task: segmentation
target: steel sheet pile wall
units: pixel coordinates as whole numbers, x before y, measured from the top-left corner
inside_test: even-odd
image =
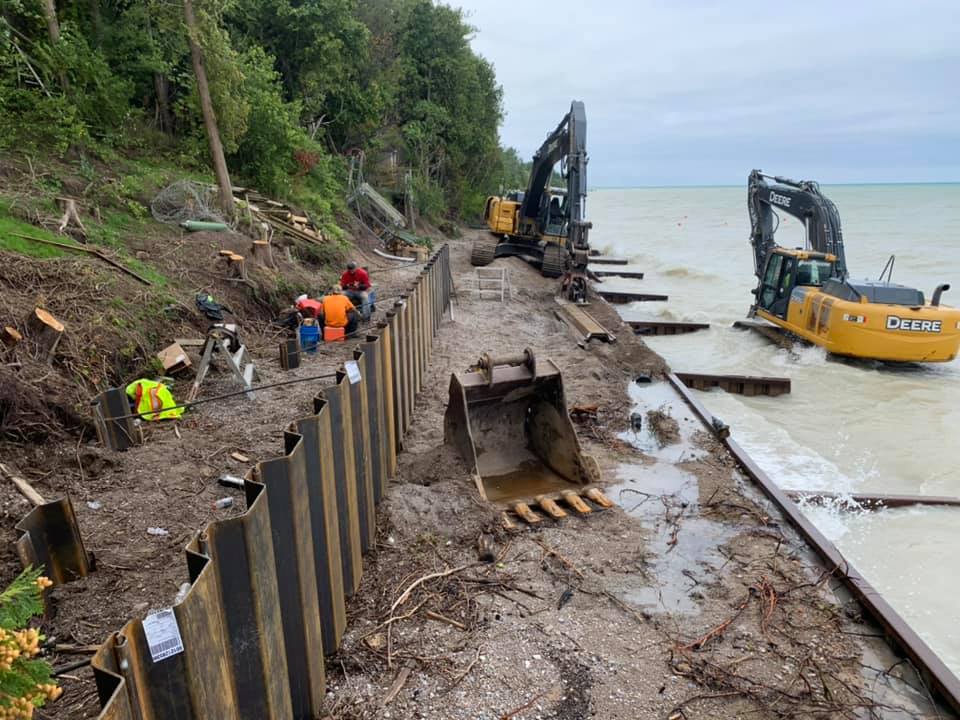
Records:
[[[353,353],[362,377],[354,383],[344,371],[314,399],[314,414],[293,422],[285,432],[285,455],[258,464],[246,478],[247,511],[240,516],[209,524],[185,549],[191,588],[174,610],[184,651],[154,662],[157,640],[149,640],[142,620],[133,620],[103,643],[93,661],[103,720],[268,720],[309,720],[319,716],[325,691],[324,656],[338,649],[346,624],[345,600],[359,588],[363,553],[373,545],[376,531],[376,509],[396,468],[397,454],[408,426],[441,319],[449,304],[452,285],[446,245],[431,257],[420,275],[379,326]]]

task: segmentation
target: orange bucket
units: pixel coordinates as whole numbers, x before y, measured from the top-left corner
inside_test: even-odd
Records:
[[[345,329],[342,327],[338,327],[324,326],[323,335],[324,342],[330,342],[345,341]]]

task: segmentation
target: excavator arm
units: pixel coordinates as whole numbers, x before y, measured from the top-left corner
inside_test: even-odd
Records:
[[[590,222],[585,221],[585,205],[587,190],[587,165],[585,104],[581,101],[572,101],[570,110],[545,140],[533,157],[530,177],[520,210],[521,218],[536,222],[540,218],[543,211],[542,205],[556,164],[561,162],[561,171],[567,182],[566,211],[564,220],[567,227],[568,250],[571,254],[574,268],[586,268]]]
[[[807,249],[836,256],[835,271],[841,280],[848,276],[839,214],[834,203],[822,194],[817,183],[810,181],[795,181],[784,177],[767,175],[758,170],[752,170],[748,182],[748,207],[751,223],[751,242],[754,251],[755,273],[758,277],[762,276],[767,258],[776,245],[777,212],[786,212],[804,223],[805,228]]]

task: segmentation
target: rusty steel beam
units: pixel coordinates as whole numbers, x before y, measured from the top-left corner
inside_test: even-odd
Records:
[[[865,494],[857,493],[845,494],[815,490],[785,490],[786,494],[795,500],[801,500],[815,504],[822,504],[826,501],[835,500],[851,500],[866,509],[882,509],[915,506],[945,506],[960,507],[960,498],[948,496],[907,495],[897,494]],[[845,509],[843,505],[838,505],[839,510]]]
[[[706,390],[717,387],[729,393],[750,396],[764,395],[773,397],[791,393],[791,380],[787,378],[737,375],[687,373],[682,371],[675,374],[687,387],[698,390]]]
[[[615,269],[594,269],[589,271],[599,277],[620,277],[630,279],[644,279],[644,272],[640,271],[634,271]]]
[[[672,335],[689,333],[711,328],[708,323],[683,322],[667,321],[627,321],[626,324],[632,328],[637,335]]]
[[[668,295],[638,292],[609,291],[600,289],[595,291],[598,295],[613,304],[624,304],[632,302],[655,301],[668,301]]]
[[[887,642],[911,661],[930,690],[956,712],[960,713],[960,680],[865,578],[847,561],[836,547],[816,528],[799,507],[752,459],[728,434],[719,440],[725,445],[744,472],[780,510],[784,516],[821,558],[825,565],[844,585],[870,616],[884,631]],[[718,426],[713,415],[703,406],[677,376],[671,373],[668,377],[674,387],[710,431]]]

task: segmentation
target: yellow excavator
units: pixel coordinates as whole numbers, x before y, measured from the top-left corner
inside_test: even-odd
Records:
[[[586,299],[586,271],[589,253],[588,234],[591,224],[585,220],[585,205],[587,190],[586,120],[584,102],[573,101],[569,111],[554,131],[550,133],[533,158],[531,172],[526,191],[513,191],[503,196],[492,196],[487,199],[484,216],[491,235],[476,240],[471,255],[471,264],[484,267],[497,257],[519,256],[540,267],[543,277],[564,277],[562,288],[569,300],[580,303]],[[566,188],[549,187],[557,163],[566,182]]]
[[[836,355],[896,363],[948,362],[955,358],[960,347],[960,309],[939,304],[943,293],[951,288],[948,284],[938,285],[928,303],[922,291],[892,282],[893,257],[877,281],[851,281],[846,264],[839,213],[834,203],[822,194],[816,182],[791,180],[753,170],[748,179],[748,203],[757,287],[752,291],[755,299],[748,316],[760,318],[795,336],[819,346]],[[794,216],[805,226],[806,248],[787,249],[774,242],[780,211]]]

